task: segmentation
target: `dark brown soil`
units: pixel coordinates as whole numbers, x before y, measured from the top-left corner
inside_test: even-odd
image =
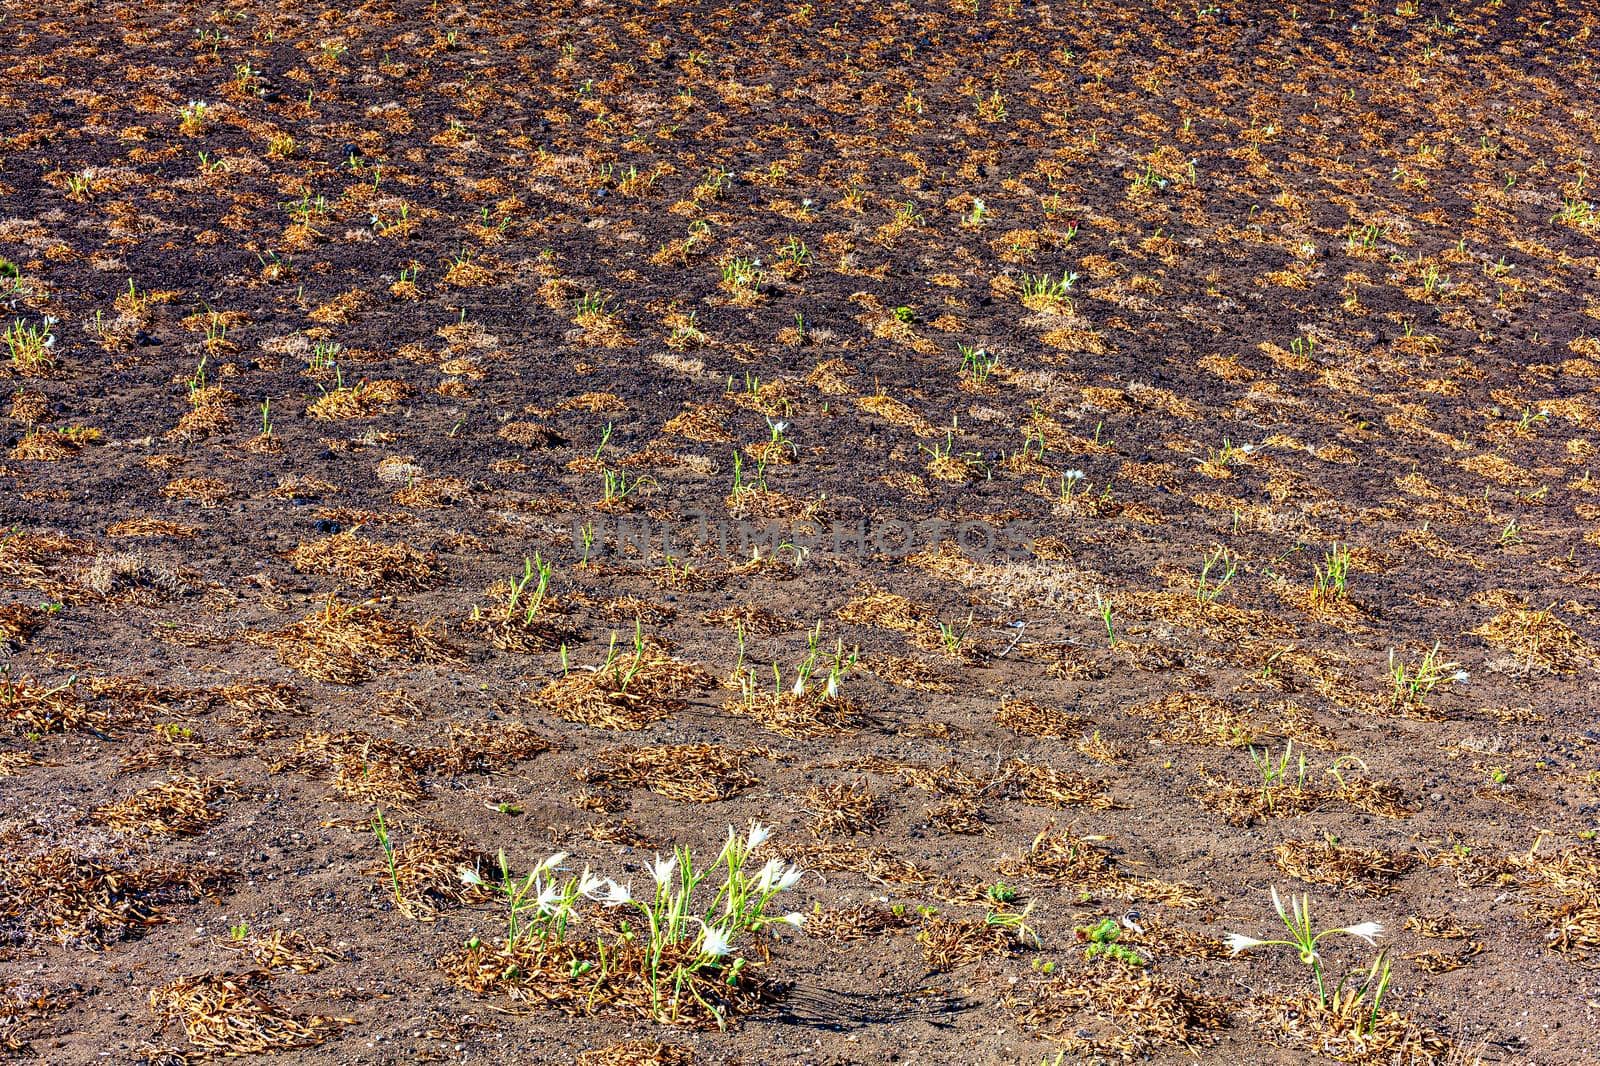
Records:
[[[1600,261],[1589,171],[1600,130],[1592,9],[1582,3],[1177,5],[966,0],[718,6],[689,2],[375,3],[335,6],[82,1],[10,6],[0,18],[0,373],[8,377],[0,481],[0,1056],[50,1063],[172,1063],[239,1051],[303,1063],[550,1063],[1595,1062],[1600,952],[1600,600]],[[460,980],[463,943],[503,940],[507,915],[453,875],[502,851],[519,871],[554,851],[640,889],[654,855],[687,844],[704,860],[754,819],[776,830],[764,850],[809,870],[787,901],[808,923],[748,944],[750,991],[729,1028],[674,1026],[560,997],[537,1009]],[[1322,941],[1330,984],[1386,955],[1393,972],[1379,1015],[1324,1012],[1293,950],[1226,951],[1225,935],[1275,936],[1271,893],[1308,895],[1318,928],[1381,921],[1381,937]],[[836,693],[790,690],[809,643],[849,660]],[[532,622],[508,599],[535,557],[552,569]],[[373,819],[416,867],[398,906]],[[1108,917],[1128,958],[1085,949]]]

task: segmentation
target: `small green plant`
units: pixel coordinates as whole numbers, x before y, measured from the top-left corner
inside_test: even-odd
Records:
[[[377,807],[371,824],[371,828],[382,852],[386,863],[393,897],[399,912],[405,916],[414,919],[415,915],[400,886],[397,855],[382,808]]]
[[[1077,469],[1071,469],[1061,473],[1058,493],[1058,497],[1062,503],[1070,504],[1086,477],[1085,471]],[[1043,441],[1041,437],[1040,442],[1039,456],[1042,460],[1043,450]]]
[[[188,398],[191,405],[196,404],[199,397],[207,387],[207,368],[208,356],[202,356],[198,362],[194,371],[186,382]]]
[[[504,621],[511,621],[520,609],[523,614],[522,625],[527,626],[532,624],[546,597],[554,568],[537,551],[532,559],[524,558],[524,570],[521,576],[511,580],[505,607]],[[527,590],[530,584],[534,585],[532,591]]]
[[[752,290],[757,287],[761,278],[760,265],[758,261],[747,257],[734,257],[721,264],[721,279],[724,286],[734,290]]]
[[[1307,762],[1304,755],[1294,756],[1293,741],[1289,740],[1282,753],[1276,757],[1264,750],[1259,751],[1252,746],[1248,750],[1249,756],[1259,775],[1258,789],[1268,812],[1275,809],[1276,798],[1281,789],[1292,788],[1297,794],[1303,793],[1307,778]]]
[[[1445,660],[1440,651],[1440,643],[1436,641],[1433,647],[1415,664],[1407,664],[1398,658],[1393,647],[1389,653],[1388,668],[1392,686],[1391,701],[1395,707],[1421,707],[1429,696],[1439,685],[1448,680],[1465,681],[1468,675],[1460,669],[1460,663]]]
[[[337,342],[325,341],[319,341],[313,344],[311,354],[308,360],[308,370],[315,372],[323,372],[334,368],[338,358],[343,352],[343,346]]]
[[[612,300],[611,296],[601,291],[591,291],[585,293],[574,302],[574,317],[581,320],[605,317],[609,314]]]
[[[941,645],[950,656],[958,658],[962,656],[964,643],[973,625],[973,612],[970,611],[964,621],[957,623],[938,621],[937,628]]]
[[[297,225],[308,226],[327,215],[329,208],[326,198],[320,194],[315,196],[307,189],[298,200],[284,202],[283,206],[290,218],[291,222]]]
[[[1101,957],[1111,959],[1133,968],[1142,968],[1148,965],[1148,960],[1138,952],[1120,943],[1123,927],[1115,918],[1106,917],[1095,925],[1075,928],[1078,941],[1085,943],[1084,958],[1091,960]]]
[[[765,492],[767,488],[765,477],[766,462],[764,458],[758,458],[753,479],[746,477],[743,457],[737,452],[733,452],[733,481],[731,493],[732,497],[737,500],[753,493]]]
[[[248,920],[242,920],[238,923],[229,926],[229,939],[235,942],[242,942],[249,938],[250,930],[250,926]]]
[[[1037,948],[1042,944],[1035,930],[1026,920],[1032,908],[1031,903],[1021,911],[990,911],[985,917],[985,925],[990,928],[1005,930],[1017,944],[1031,943]]]
[[[1036,302],[1058,304],[1066,302],[1079,277],[1075,272],[1063,272],[1062,276],[1058,279],[1048,275],[1023,275],[1021,279],[1021,288],[1024,302]]]
[[[191,100],[179,109],[179,130],[186,134],[194,134],[205,131],[209,109],[209,105],[202,101]]]
[[[986,349],[958,343],[957,347],[961,360],[961,369],[975,385],[985,385],[999,364],[999,357]]]
[[[624,472],[607,468],[602,471],[602,502],[613,504],[621,503],[637,492],[643,487],[656,485],[655,479],[649,475],[639,475],[631,478]]]
[[[1113,601],[1111,597],[1102,595],[1098,590],[1095,594],[1096,609],[1106,632],[1109,647],[1114,648],[1118,645],[1113,623]]]
[[[612,631],[605,661],[595,669],[597,673],[603,674],[609,671],[618,692],[626,693],[630,685],[646,663],[646,643],[642,633],[642,623],[636,618],[635,632],[632,644],[634,653],[629,658],[618,652],[618,635],[616,631]]]
[[[1204,561],[1196,585],[1196,600],[1204,605],[1214,603],[1223,590],[1233,581],[1238,569],[1238,555],[1219,543]]]
[[[1314,568],[1312,599],[1317,605],[1344,601],[1347,597],[1347,585],[1351,559],[1351,550],[1336,543],[1324,556],[1323,565]]]
[[[1549,413],[1546,409],[1535,410],[1525,406],[1517,422],[1518,433],[1529,434],[1536,425],[1548,421]]]
[[[791,272],[803,271],[811,263],[811,255],[805,242],[798,237],[790,236],[784,244],[780,247],[777,258],[778,262],[786,267]]]
[[[788,422],[783,420],[774,420],[768,416],[767,421],[769,432],[768,448],[766,454],[770,456],[773,452],[798,455],[798,447],[785,435],[790,427]]]
[[[47,323],[43,327],[29,324],[18,318],[0,334],[0,341],[7,349],[13,368],[20,374],[31,374],[40,372],[54,365],[53,352],[56,340]]]
[[[1016,902],[1019,897],[1018,891],[1012,886],[1003,881],[998,881],[987,889],[985,893],[986,897],[994,903],[1008,905]]]

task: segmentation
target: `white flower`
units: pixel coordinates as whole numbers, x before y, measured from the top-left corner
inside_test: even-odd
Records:
[[[792,694],[797,697],[803,696],[806,690],[806,679],[803,674],[798,676],[792,689]]]
[[[1469,672],[1463,669],[1455,672],[1453,676],[1454,681],[1463,683],[1469,680],[1470,676]]]
[[[559,886],[552,882],[542,886],[535,900],[535,907],[542,914],[550,914],[560,909],[559,905],[562,894]]]
[[[805,921],[805,916],[799,912],[791,912],[781,917],[780,921],[797,929],[802,927]]]
[[[838,677],[834,674],[830,673],[827,679],[825,690],[825,697],[829,699],[836,698],[838,691]]]
[[[757,874],[755,885],[756,891],[763,893],[769,890],[781,874],[783,864],[781,859],[773,858],[768,861]]]
[[[592,898],[605,886],[605,880],[591,873],[589,868],[585,867],[579,881],[578,890],[580,894],[586,897]]]
[[[727,931],[711,925],[703,925],[700,947],[703,954],[714,957],[721,957],[727,955],[731,949],[731,936]]]
[[[463,885],[476,887],[484,884],[484,880],[475,868],[462,866],[458,870],[458,877]]]
[[[1276,911],[1281,918],[1286,918],[1286,911],[1276,886],[1272,885],[1270,888],[1270,897]]]
[[[663,860],[658,853],[654,862],[646,864],[645,869],[657,886],[665,886],[674,875],[678,861],[676,856]]]
[[[1230,933],[1225,938],[1225,943],[1229,947],[1231,955],[1235,955],[1267,943],[1240,933]]]
[[[763,825],[758,822],[752,822],[746,838],[745,845],[746,851],[752,851],[764,844],[772,835],[772,827]]]
[[[1384,927],[1381,923],[1370,921],[1343,928],[1337,931],[1365,939],[1370,944],[1375,944],[1375,937],[1382,935]]]
[[[606,879],[605,884],[605,890],[603,894],[590,897],[608,907],[614,907],[626,904],[632,901],[631,890],[626,886],[622,885],[611,879]]]
[[[568,857],[569,853],[564,851],[555,853],[544,860],[535,868],[534,873],[537,874],[557,869],[561,863]]]
[[[771,891],[782,892],[792,888],[803,876],[804,871],[794,865],[785,866],[781,860],[773,859],[764,866],[757,877],[756,890],[762,893]]]
[[[1066,471],[1063,476],[1067,480],[1073,482],[1081,480],[1086,476],[1082,470],[1072,469]]]

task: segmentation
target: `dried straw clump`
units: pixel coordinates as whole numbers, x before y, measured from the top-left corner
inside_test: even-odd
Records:
[[[682,744],[653,747],[620,746],[601,750],[578,774],[579,780],[592,785],[616,785],[645,788],[670,799],[687,802],[708,803],[733,797],[756,785],[760,779],[748,769],[748,753],[711,744]]]
[[[232,1056],[306,1048],[320,1044],[340,1025],[354,1020],[322,1017],[298,1018],[269,1001],[260,989],[272,980],[267,971],[252,971],[244,973],[179,977],[151,991],[148,1004],[161,1019],[179,1021],[195,1050],[205,1053]]]

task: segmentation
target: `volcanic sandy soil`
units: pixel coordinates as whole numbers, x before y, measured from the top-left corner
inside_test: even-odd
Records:
[[[1580,0],[1289,4],[992,0],[708,4],[676,0],[383,0],[353,4],[67,0],[0,11],[0,1059],[44,1063],[576,1064],[1600,1063],[1600,482],[1597,10]]]

